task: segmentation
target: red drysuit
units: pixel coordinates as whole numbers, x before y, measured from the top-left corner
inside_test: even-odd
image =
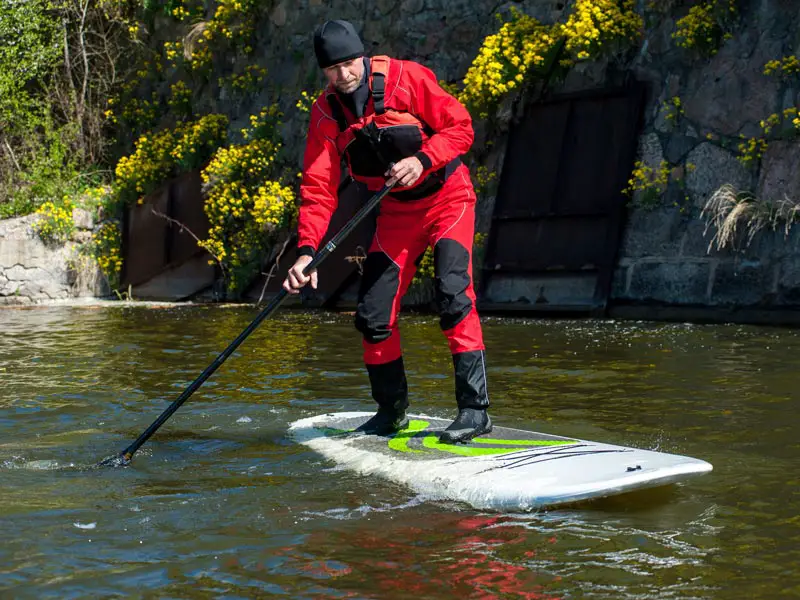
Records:
[[[364,105],[347,102],[330,86],[313,105],[304,162],[298,234],[299,254],[314,255],[336,208],[342,158],[353,177],[375,192],[384,185],[389,164],[410,156],[418,157],[425,170],[413,187],[396,187],[381,203],[376,232],[365,261],[356,314],[356,326],[363,335],[364,357],[379,405],[380,390],[376,393],[376,379],[397,381],[403,365],[397,320],[401,300],[428,245],[434,249],[436,294],[441,327],[453,354],[459,407],[485,408],[489,404],[486,392],[482,334],[473,291],[471,260],[476,199],[468,171],[458,158],[468,150],[474,137],[470,115],[458,101],[439,86],[432,71],[417,63],[380,57],[365,59],[369,96]]]

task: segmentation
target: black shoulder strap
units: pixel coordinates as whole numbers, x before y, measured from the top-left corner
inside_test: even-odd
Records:
[[[373,86],[372,91],[375,113],[379,115],[385,113],[385,106],[384,102],[385,96],[385,75],[382,73],[373,73]]]
[[[336,119],[340,132],[344,131],[349,127],[342,107],[335,93],[331,93],[326,96],[334,118]]]
[[[389,68],[389,58],[386,56],[375,56],[370,59],[371,78],[372,76],[371,88],[375,113],[378,115],[385,113],[385,81]]]

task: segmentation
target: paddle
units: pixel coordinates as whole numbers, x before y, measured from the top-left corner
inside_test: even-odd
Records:
[[[289,294],[282,288],[278,293],[247,327],[184,391],[135,441],[118,455],[101,461],[98,466],[123,466],[129,464],[134,454],[171,416],[225,361],[248,336],[257,328],[260,323],[271,315],[280,305]],[[379,203],[394,185],[386,185],[375,194],[345,225],[325,246],[313,259],[303,271],[306,275],[318,267],[352,231]]]

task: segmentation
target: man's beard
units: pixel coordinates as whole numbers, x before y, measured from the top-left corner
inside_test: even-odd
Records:
[[[357,89],[358,85],[358,79],[354,79],[350,81],[345,83],[338,83],[336,86],[337,90],[342,93],[351,93]]]

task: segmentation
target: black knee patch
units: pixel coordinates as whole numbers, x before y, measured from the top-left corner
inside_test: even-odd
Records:
[[[377,343],[388,339],[391,334],[390,323],[393,300],[399,289],[399,268],[387,255],[381,252],[374,252],[369,254],[364,262],[364,267],[359,289],[355,323],[356,329],[361,332],[365,340],[370,343]]]
[[[472,302],[465,292],[471,283],[468,270],[470,258],[468,250],[454,239],[442,239],[434,246],[434,264],[436,291],[436,301],[440,315],[440,325],[442,330],[446,331],[454,327],[468,315],[473,306]]]

